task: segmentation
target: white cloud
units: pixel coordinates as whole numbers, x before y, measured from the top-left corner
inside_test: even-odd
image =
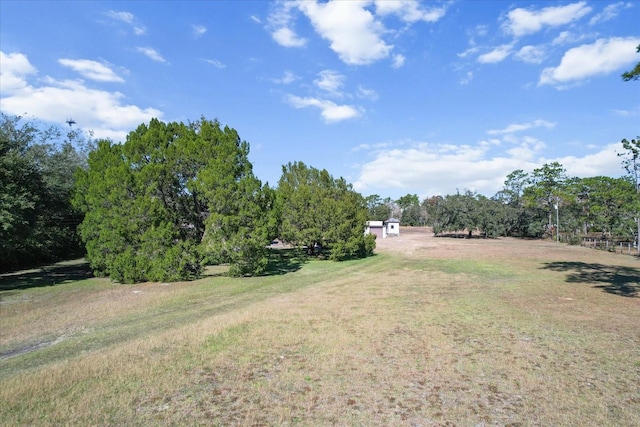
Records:
[[[19,53],[12,53],[6,54],[2,51],[0,51],[0,94],[4,95],[11,94],[24,88],[28,85],[26,79],[29,75],[37,74],[37,70],[29,61],[26,55]]]
[[[461,85],[465,85],[470,83],[473,79],[474,75],[472,71],[468,71],[460,80],[459,82]]]
[[[92,80],[104,82],[123,82],[125,81],[106,65],[97,61],[82,59],[72,60],[74,59],[61,59],[57,61],[62,65],[71,69],[77,72],[84,77]]]
[[[537,119],[532,122],[509,124],[505,129],[491,130],[487,131],[487,134],[492,135],[501,135],[512,134],[516,132],[520,132],[534,128],[543,127],[547,129],[551,129],[555,127],[556,123],[546,121],[541,119]]]
[[[564,25],[580,19],[591,12],[591,6],[590,8],[584,0],[579,2],[561,6],[552,6],[536,10],[532,9],[517,8],[510,11],[503,25],[503,30],[517,37],[535,33],[539,31],[545,26],[554,27]]]
[[[330,42],[331,49],[336,52],[342,61],[350,65],[366,65],[389,56],[393,46],[388,44],[381,38],[385,30],[381,22],[376,20],[370,11],[364,8],[367,2],[349,1],[332,1],[325,3],[319,3],[315,0],[297,3],[302,11],[310,20],[314,28],[319,35]]]
[[[545,143],[535,138],[526,136],[518,140],[514,139],[515,146],[507,150],[506,153],[509,154],[509,157],[517,161],[526,162],[535,161],[537,155],[546,147]]]
[[[392,1],[384,0],[376,0],[375,3],[377,15],[383,16],[393,14],[397,16],[404,21],[410,23],[414,23],[418,21],[435,22],[442,18],[446,14],[447,6],[435,7],[429,9],[421,8],[421,4],[419,2],[411,0],[396,0]]]
[[[278,44],[287,47],[301,47],[306,45],[307,40],[297,34],[293,26],[297,13],[302,13],[310,22],[316,34],[328,41],[331,49],[348,65],[366,65],[390,57],[394,46],[386,41],[384,37],[393,37],[401,34],[402,30],[385,28],[382,19],[393,15],[406,24],[405,29],[417,22],[436,22],[445,15],[449,4],[436,7],[425,7],[419,2],[411,0],[397,0],[391,1],[375,0],[352,0],[348,1],[338,0],[319,1],[315,0],[301,0],[297,1],[281,1],[276,3],[268,19],[267,30]],[[404,64],[405,59],[404,55],[394,55],[392,67],[398,68]]]
[[[157,62],[160,62],[165,63],[166,61],[158,51],[152,48],[148,47],[137,47],[136,50],[151,59]]]
[[[466,56],[472,55],[480,51],[480,47],[476,46],[475,46],[474,42],[472,42],[472,46],[462,52],[457,54],[458,57],[463,58],[468,57]]]
[[[640,116],[640,106],[636,108],[635,109],[627,110],[616,109],[612,110],[612,113],[618,116],[624,117],[635,116]]]
[[[633,7],[633,4],[629,2],[620,2],[608,5],[604,8],[602,12],[592,17],[588,24],[592,25],[596,25],[595,24],[608,21],[618,16],[621,10],[628,8]]]
[[[131,13],[123,11],[117,11],[111,10],[106,12],[106,15],[111,18],[125,23],[129,23],[129,24],[133,22],[135,18],[135,16]]]
[[[457,54],[458,57],[463,58],[477,53],[482,49],[477,44],[475,38],[478,37],[483,37],[487,35],[488,31],[488,27],[484,25],[477,25],[476,27],[471,29],[467,30],[467,34],[469,38],[469,47],[463,52]]]
[[[571,43],[576,41],[577,38],[578,37],[569,31],[562,31],[552,42],[553,46],[566,44]]]
[[[223,63],[223,62],[213,59],[204,59],[204,61],[210,64],[219,69],[221,69],[226,68],[226,64]]]
[[[491,52],[478,56],[478,62],[483,63],[497,63],[503,61],[507,57],[508,57],[511,52],[513,48],[513,44],[505,44],[494,48]]]
[[[538,85],[555,85],[560,87],[568,83],[575,83],[593,76],[608,74],[636,62],[636,47],[640,42],[640,38],[623,38],[615,37],[608,39],[599,39],[592,44],[587,44],[570,49],[563,56],[560,63],[557,67],[545,68],[541,74]]]
[[[358,108],[348,105],[339,105],[331,101],[316,98],[306,97],[302,98],[294,95],[289,95],[287,98],[287,102],[295,108],[303,108],[314,107],[321,110],[321,114],[326,123],[331,123],[358,117],[361,113]]]
[[[345,83],[346,77],[338,72],[333,70],[324,70],[318,73],[319,78],[314,81],[315,86],[326,92],[326,93],[335,97],[342,97],[343,95],[341,90]]]
[[[361,144],[351,149],[352,152],[356,152],[361,151],[368,150],[372,147],[368,144]]]
[[[364,194],[373,192],[403,194],[408,192],[420,194],[424,197],[439,195],[455,194],[456,190],[463,191],[467,189],[478,192],[487,196],[492,196],[502,188],[507,175],[518,168],[529,172],[547,163],[558,161],[564,166],[570,176],[586,177],[602,175],[609,176],[620,176],[620,164],[615,151],[619,146],[619,142],[601,148],[596,152],[582,156],[568,156],[556,158],[543,157],[545,144],[534,138],[524,137],[518,145],[499,155],[491,155],[488,147],[492,144],[482,141],[475,145],[458,146],[447,144],[420,143],[396,144],[396,148],[383,148],[374,152],[373,159],[359,166],[359,175],[353,187]],[[366,144],[362,144],[357,150],[362,151],[371,148]]]
[[[620,148],[620,143],[616,142],[601,148],[598,152],[586,155],[582,157],[572,156],[567,156],[547,161],[545,163],[552,161],[557,161],[564,166],[569,176],[585,177],[602,176],[620,177],[623,173],[620,164],[620,158],[616,155]]]
[[[524,62],[534,64],[538,64],[542,62],[544,58],[545,54],[544,48],[537,46],[528,45],[522,47],[514,56],[518,59]]]
[[[378,99],[378,95],[376,91],[375,90],[366,88],[360,85],[359,85],[357,89],[357,91],[356,95],[360,98],[367,99],[373,101],[377,100]]]
[[[396,54],[395,56],[394,54],[393,60],[392,67],[398,69],[396,68],[401,68],[404,64],[406,59],[405,56],[404,56],[400,54]]]
[[[271,33],[272,38],[280,45],[286,47],[302,47],[306,45],[306,39],[298,36],[292,27],[293,16],[292,15],[292,9],[296,7],[295,2],[281,2],[276,4],[276,6],[273,12],[268,18],[267,30]]]
[[[136,17],[132,13],[123,11],[118,11],[110,10],[105,13],[108,17],[114,20],[119,21],[131,25],[133,28],[134,34],[139,36],[146,34],[146,28],[141,25],[135,25]]]
[[[121,93],[94,89],[77,80],[57,80],[48,76],[34,83],[29,81],[30,77],[38,72],[29,62],[27,56],[20,54],[5,54],[0,51],[0,57],[2,64],[0,79],[2,86],[0,102],[0,110],[9,114],[20,115],[27,114],[46,121],[62,123],[69,117],[73,117],[81,128],[93,130],[96,139],[109,137],[115,140],[123,140],[127,133],[143,122],[147,122],[154,117],[161,118],[162,112],[153,108],[143,108],[123,103],[125,96]]]
[[[506,175],[514,169],[532,166],[524,162],[515,162],[510,158],[486,158],[487,148],[480,145],[474,146],[467,145],[459,146],[447,144],[414,143],[408,148],[381,149],[377,152],[374,159],[361,166],[359,177],[354,184],[354,188],[363,193],[372,188],[395,189],[401,192],[406,191],[417,192],[424,195],[453,194],[457,190],[469,189],[493,195],[500,186]]]
[[[207,32],[207,28],[205,26],[193,24],[192,27],[192,33],[195,38],[201,37],[203,35]]]
[[[277,84],[282,84],[287,85],[292,83],[300,78],[292,72],[288,70],[287,69],[284,73],[283,77],[275,79],[272,79],[273,82]]]
[[[291,29],[286,27],[282,27],[272,32],[272,36],[275,41],[279,44],[285,47],[301,47],[306,45],[306,39],[298,37],[295,32]]]

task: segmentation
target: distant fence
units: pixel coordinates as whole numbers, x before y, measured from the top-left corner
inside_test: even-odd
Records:
[[[626,242],[614,241],[605,239],[589,238],[582,238],[582,246],[623,254],[633,255],[637,253],[635,242]]]

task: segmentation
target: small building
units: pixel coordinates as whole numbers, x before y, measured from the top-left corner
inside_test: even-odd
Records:
[[[367,221],[365,229],[365,235],[372,234],[378,238],[382,238],[393,237],[399,236],[400,232],[400,221],[394,218],[390,218],[389,220],[385,221]]]
[[[394,218],[387,219],[389,220],[384,221],[384,234],[386,234],[387,235],[383,237],[396,237],[400,235],[400,222],[399,220]]]
[[[386,237],[385,227],[383,221],[367,221],[365,229],[365,235],[372,234],[376,236],[376,238],[382,238]]]

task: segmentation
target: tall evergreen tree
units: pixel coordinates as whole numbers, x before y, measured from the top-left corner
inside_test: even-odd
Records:
[[[140,126],[128,135],[125,144],[117,144],[104,140],[99,142],[96,150],[90,153],[88,170],[78,174],[75,204],[86,213],[80,231],[87,248],[87,256],[95,272],[121,282],[181,280],[197,277],[205,261],[232,262],[232,274],[258,274],[266,262],[264,254],[254,248],[264,248],[268,242],[268,232],[253,233],[268,206],[263,200],[261,184],[253,177],[248,159],[249,145],[241,141],[236,131],[227,127],[222,129],[218,122],[203,119],[194,123],[164,123],[156,119]],[[253,239],[244,239],[250,233]]]
[[[283,172],[279,182],[277,191],[279,208],[281,213],[280,235],[282,239],[297,246],[306,246],[309,254],[314,255],[317,245],[331,250],[331,259],[338,260],[363,257],[372,254],[375,244],[374,236],[364,236],[363,232],[368,215],[364,198],[353,190],[351,185],[341,178],[335,179],[326,171],[307,166],[302,161],[283,165]]]

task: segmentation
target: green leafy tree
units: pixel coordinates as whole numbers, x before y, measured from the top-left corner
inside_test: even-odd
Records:
[[[477,228],[477,224],[478,204],[474,193],[467,190],[464,194],[446,195],[438,204],[438,210],[439,232],[467,232],[470,237]]]
[[[210,215],[207,220],[207,232],[204,241],[205,246],[213,259],[231,263],[230,274],[237,276],[261,274],[266,268],[268,261],[268,253],[266,247],[277,232],[277,220],[274,209],[275,199],[274,191],[255,177],[252,171],[252,166],[248,159],[249,145],[245,142],[241,141],[236,131],[227,127],[222,131],[209,123],[204,123],[201,132],[207,135],[207,139],[221,141],[216,158],[201,175],[201,182],[210,207]]]
[[[248,159],[248,144],[240,140],[236,131],[227,127],[222,129],[218,122],[202,119],[194,123],[164,123],[156,119],[141,125],[128,135],[125,144],[115,144],[107,140],[99,141],[96,149],[89,154],[88,170],[78,173],[75,203],[86,215],[79,229],[87,249],[87,256],[96,274],[107,275],[114,280],[127,283],[149,280],[164,281],[190,279],[198,276],[205,261],[231,262],[231,274],[255,274],[263,270],[267,257],[263,250],[269,240],[256,218],[265,218],[261,209],[268,209],[260,182],[253,177]]]
[[[412,226],[416,226],[420,225],[422,220],[421,213],[420,202],[418,196],[415,194],[407,194],[407,195],[400,197],[396,202],[400,210],[401,214],[400,220],[402,225]]]
[[[381,198],[378,194],[374,194],[367,197],[365,199],[368,211],[368,216],[369,220],[378,221],[383,221],[389,219],[391,216],[391,209],[389,205],[387,200]]]
[[[84,165],[84,158],[75,148],[84,143],[80,135],[70,131],[66,135],[57,127],[35,122],[24,122],[20,117],[0,114],[0,271],[19,268],[79,255],[81,250],[75,229],[82,216],[71,206],[71,196],[75,169]]]
[[[419,199],[417,195],[415,194],[407,194],[407,195],[400,197],[396,202],[400,208],[401,209],[403,210],[415,205],[419,205]]]
[[[640,62],[638,62],[633,69],[623,73],[622,76],[623,80],[626,81],[636,80],[640,79]],[[638,45],[636,49],[639,54],[640,52],[640,45]]]
[[[567,179],[566,171],[562,165],[558,162],[546,163],[540,168],[534,169],[531,178],[532,185],[526,188],[524,194],[525,199],[529,206],[537,207],[545,211],[547,216],[547,233],[551,233],[554,227],[554,217],[555,207],[561,204],[562,196],[562,192],[565,180]],[[535,226],[539,226],[536,221]]]
[[[576,231],[585,234],[592,232],[599,232],[619,236],[628,236],[631,229],[631,236],[635,227],[631,208],[634,197],[633,183],[627,178],[614,178],[602,176],[583,178],[572,178],[567,185],[566,192],[569,202],[563,211],[573,212],[577,223]]]
[[[283,165],[282,174],[278,184],[277,195],[281,221],[280,226],[280,238],[296,246],[306,246],[309,255],[314,255],[317,247],[330,249],[332,259],[337,260],[364,257],[372,254],[375,244],[375,236],[364,236],[363,230],[368,217],[368,212],[364,198],[353,189],[343,178],[335,179],[326,171],[307,166],[302,161]]]
[[[507,175],[503,188],[493,198],[504,205],[504,226],[506,235],[512,235],[520,233],[524,228],[524,212],[525,208],[522,198],[525,187],[529,181],[528,174],[519,168]]]
[[[425,221],[426,225],[432,227],[434,234],[437,235],[441,230],[441,222],[442,218],[439,216],[441,212],[440,206],[444,200],[442,196],[433,196],[422,201],[422,208],[425,214]]]
[[[421,209],[420,204],[415,204],[405,208],[402,212],[401,221],[402,225],[413,226],[417,226],[424,225],[424,220]]]
[[[510,206],[517,207],[521,207],[523,204],[523,198],[524,190],[530,183],[529,174],[520,169],[518,169],[507,175],[503,188],[496,196],[497,199]]]
[[[408,194],[399,198],[396,202],[397,205],[400,210],[400,223],[403,225],[407,225],[411,226],[420,225],[421,219],[420,199],[419,199],[417,194]]]
[[[502,203],[494,199],[486,197],[482,195],[476,195],[476,204],[475,225],[478,230],[487,237],[494,237],[503,236],[507,234],[506,208]]]

